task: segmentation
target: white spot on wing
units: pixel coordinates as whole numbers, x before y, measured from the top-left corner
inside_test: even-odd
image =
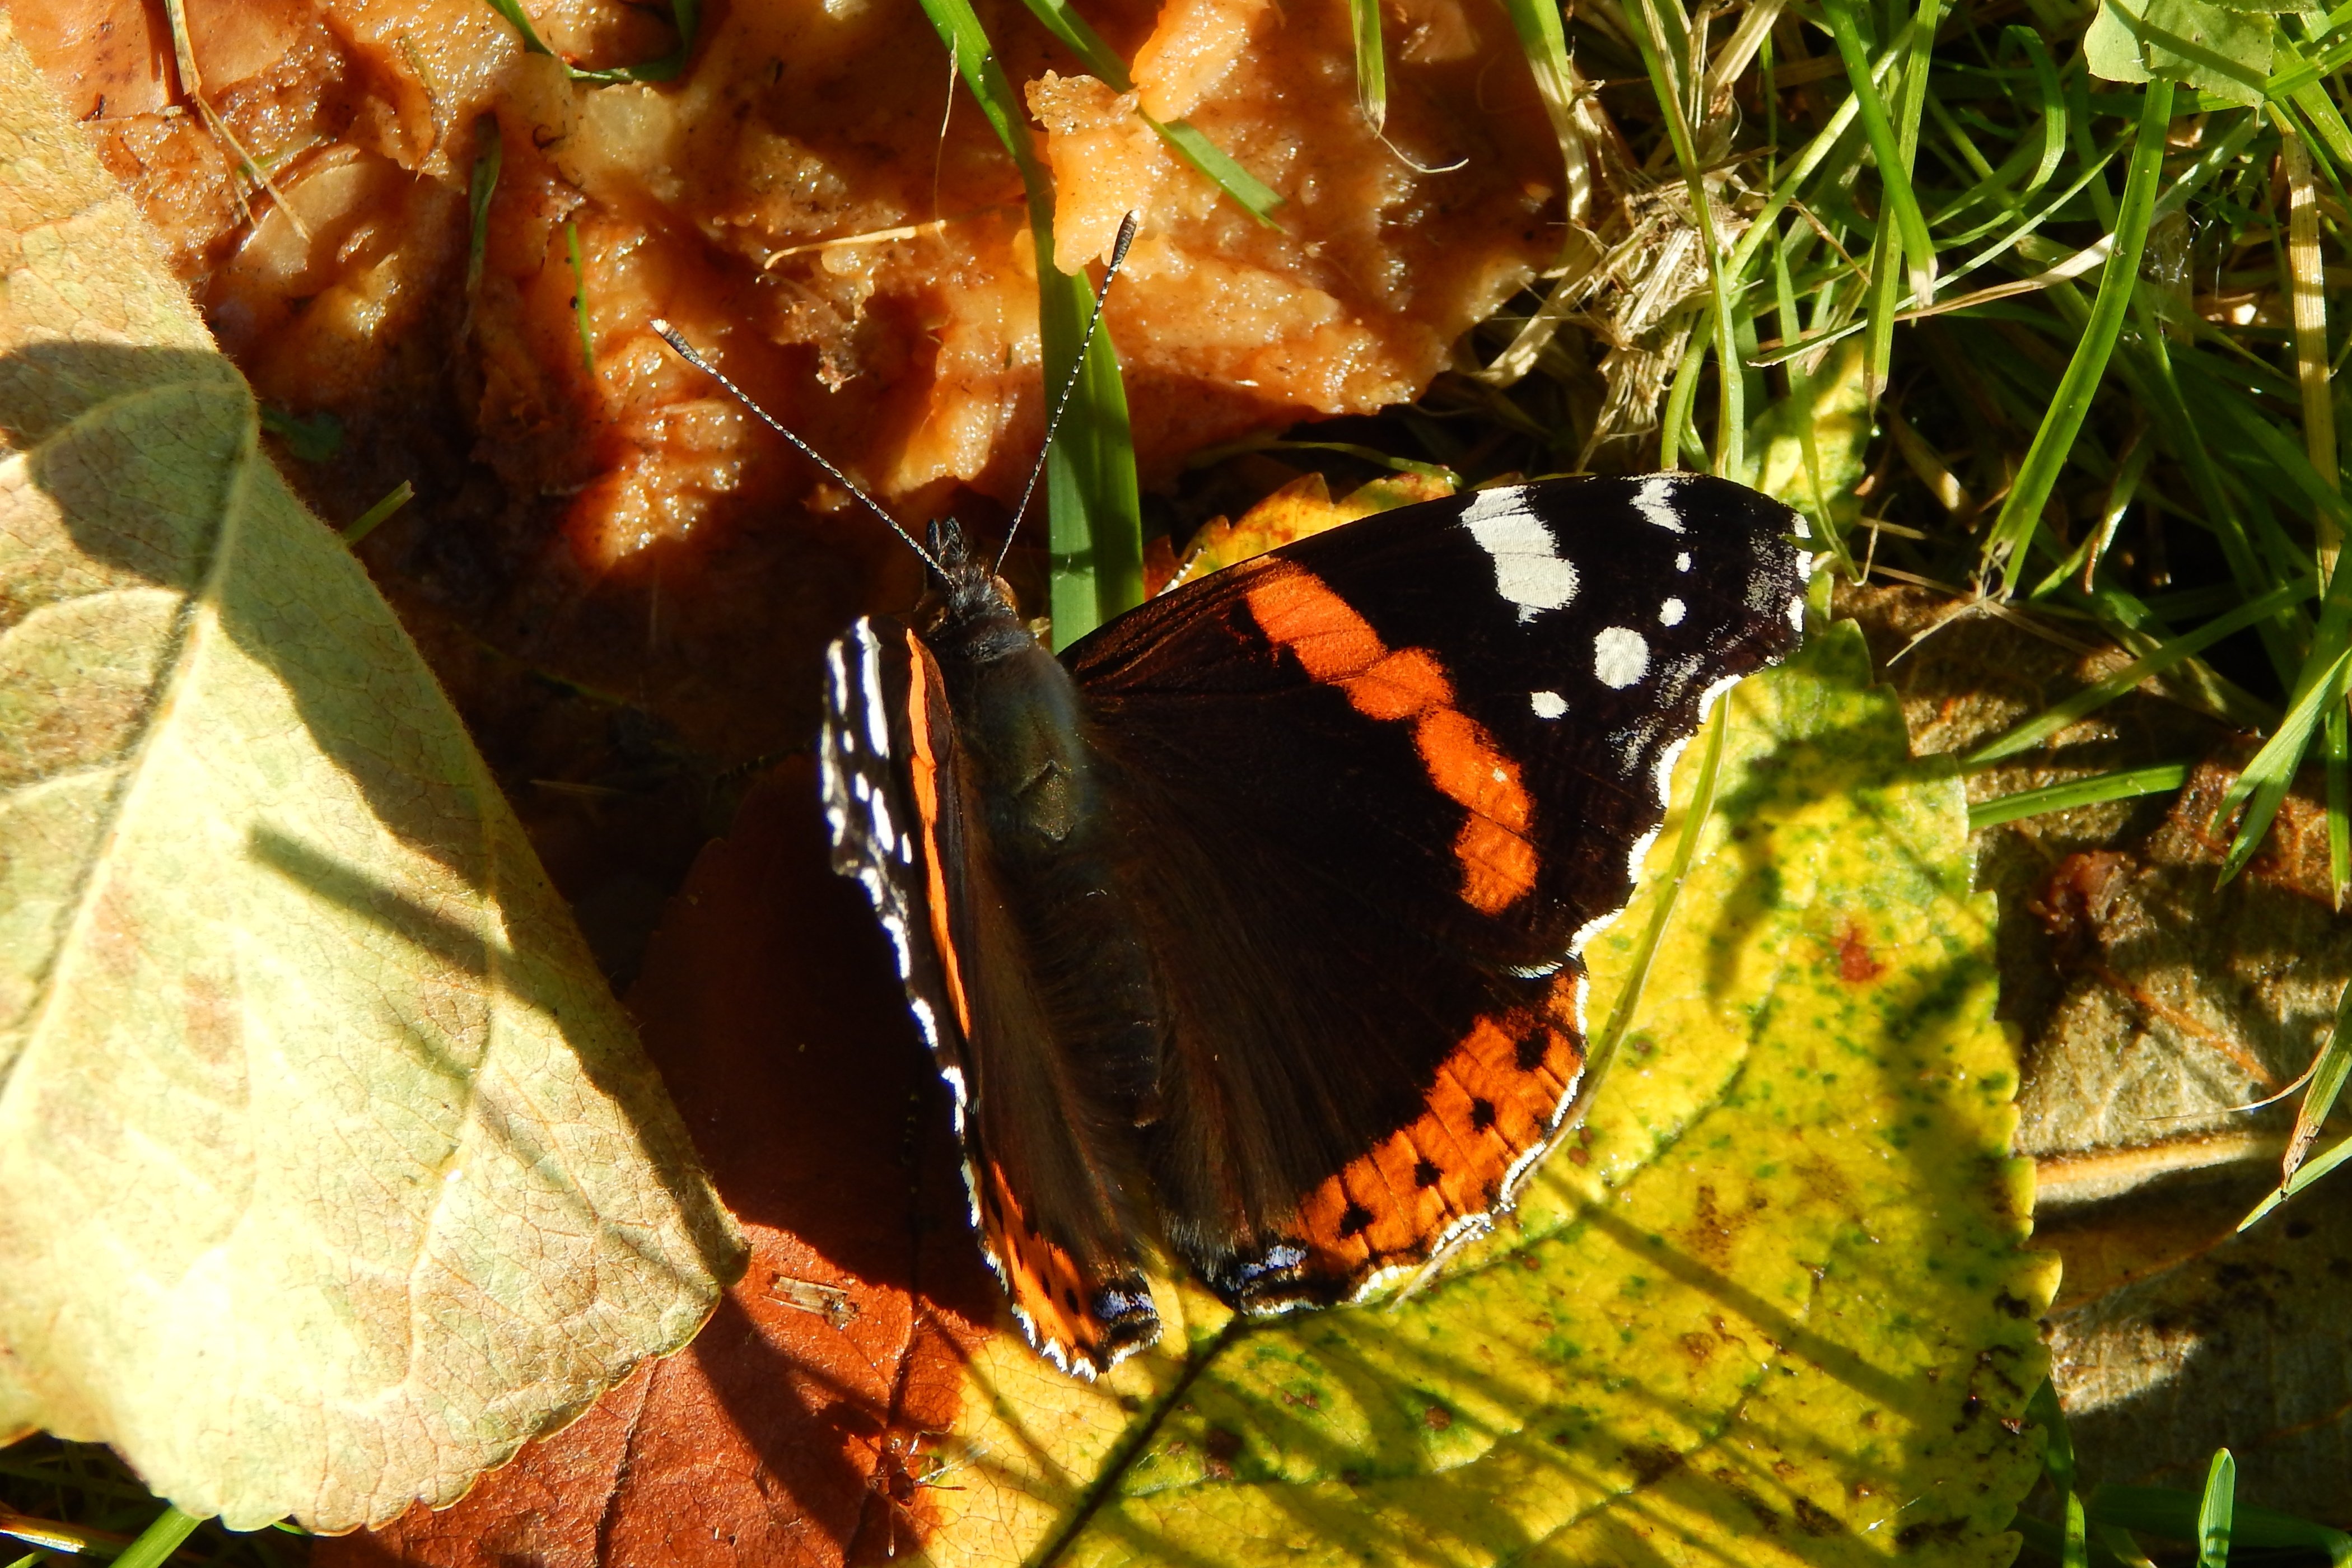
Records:
[[[821,793],[832,844],[837,848],[843,844],[847,829],[847,805],[837,747],[843,732],[838,723],[829,720],[824,727],[819,753]]]
[[[841,641],[837,639],[829,646],[827,654],[830,684],[831,710],[835,715],[845,721],[850,703],[846,668]],[[855,752],[854,731],[844,722],[838,731],[843,751]]]
[[[1636,489],[1632,505],[1648,521],[1669,531],[1679,533],[1684,531],[1684,525],[1674,504],[1674,493],[1684,482],[1680,475],[1669,473],[1659,473],[1646,477]]]
[[[1685,617],[1686,607],[1684,602],[1676,597],[1669,597],[1661,604],[1658,618],[1661,625],[1669,627],[1678,626]]]
[[[1548,720],[1559,718],[1567,712],[1567,704],[1556,690],[1537,690],[1530,694],[1531,708],[1538,716]]]
[[[1594,676],[1604,685],[1620,690],[1641,680],[1648,668],[1649,648],[1642,635],[1629,628],[1613,626],[1602,629],[1595,637]]]
[[[1679,573],[1687,573],[1692,569],[1693,558],[1688,552],[1677,552],[1675,560],[1675,570]]]
[[[1518,490],[1507,489],[1475,492],[1460,521],[1494,563],[1498,593],[1519,606],[1522,622],[1541,612],[1566,606],[1577,594],[1580,576],[1574,564],[1559,556],[1550,531],[1525,505]]]
[[[860,681],[864,689],[866,710],[866,734],[876,754],[887,758],[889,754],[889,725],[884,700],[878,659],[879,645],[867,620],[861,618],[856,625],[855,630],[860,645]],[[912,672],[915,679],[921,679],[920,669]]]

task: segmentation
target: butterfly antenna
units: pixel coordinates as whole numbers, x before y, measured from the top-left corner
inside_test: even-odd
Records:
[[[655,317],[649,324],[675,353],[690,364],[719,383],[726,391],[815,464],[897,533],[936,573],[943,574],[937,559],[873,498],[809,443],[780,423],[730,379],[702,357],[667,321]]]
[[[1044,441],[1006,531],[993,568],[999,573],[1050,455],[1055,435],[1084,370],[1086,355],[1100,322],[1111,282],[1123,262],[1139,226],[1139,214],[1130,211],[1124,218],[1115,240],[1101,287],[1097,293],[1091,315],[1070,371],[1052,409]]]

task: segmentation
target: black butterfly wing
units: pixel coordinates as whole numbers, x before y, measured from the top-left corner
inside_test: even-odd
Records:
[[[1186,586],[1111,623],[1066,655],[1087,699],[1090,741],[1118,780],[1127,832],[1145,842],[1126,871],[1137,918],[1150,930],[1170,1013],[1159,1120],[1145,1131],[1154,1187],[1169,1237],[1227,1299],[1257,1309],[1348,1295],[1382,1270],[1419,1262],[1507,1200],[1570,1106],[1583,1058],[1581,942],[1627,900],[1634,865],[1663,817],[1664,773],[1714,692],[1793,648],[1801,629],[1803,571],[1795,514],[1743,487],[1703,478],[1663,474],[1636,479],[1550,481],[1377,514]]]
[[[1021,930],[997,874],[936,660],[909,630],[892,620],[862,619],[829,649],[826,713],[820,743],[821,784],[838,871],[861,882],[894,949],[911,1008],[954,1094],[974,1226],[1031,1342],[1055,1364],[1090,1376],[1158,1337],[1158,1321],[1136,1261],[1136,1222],[1129,1209],[1126,1130],[1106,1118],[1080,1065],[1062,1060]]]

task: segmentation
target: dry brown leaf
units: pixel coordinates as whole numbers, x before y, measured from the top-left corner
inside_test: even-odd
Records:
[[[730,837],[705,851],[650,951],[645,977],[630,998],[714,1174],[752,1241],[752,1264],[689,1351],[645,1370],[567,1431],[536,1445],[449,1511],[416,1509],[384,1531],[320,1544],[318,1568],[393,1562],[491,1568],[522,1556],[549,1568],[587,1568],[601,1563],[835,1564],[911,1554],[935,1516],[929,1446],[951,1428],[962,1405],[964,1361],[996,1330],[1001,1300],[971,1240],[943,1087],[913,1030],[861,891],[833,873],[809,763],[783,767],[747,798]]]

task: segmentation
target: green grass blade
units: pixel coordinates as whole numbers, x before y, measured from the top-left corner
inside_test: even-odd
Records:
[[[2339,1002],[2335,1028],[2316,1064],[2300,1108],[2284,1161],[2288,1179],[2299,1169],[2338,1099],[2347,1076],[2352,1074],[2352,984],[2347,984]]]
[[[647,82],[673,80],[685,68],[690,58],[698,30],[700,0],[671,0],[671,12],[679,40],[673,51],[652,61],[601,74],[600,79]]]
[[[1669,45],[1670,31],[1659,9],[1670,0],[1633,0],[1638,21],[1633,34],[1651,79],[1654,93],[1664,114],[1675,155],[1684,175],[1694,225],[1707,261],[1712,297],[1709,324],[1717,363],[1717,430],[1711,468],[1718,476],[1736,477],[1744,470],[1743,379],[1731,302],[1727,258],[1717,241],[1712,206],[1680,89],[1669,62],[1676,58]],[[1695,375],[1695,368],[1686,360],[1685,372]],[[1670,429],[1664,439],[1671,445],[1675,437]],[[1861,73],[1866,81],[1870,73],[1865,64]]]
[[[1763,246],[1777,234],[1777,221],[1802,188],[1811,182],[1834,153],[1859,114],[1861,99],[1850,92],[1807,146],[1787,167],[1726,263],[1726,272],[1733,280],[1742,279]],[[1908,33],[1871,65],[1871,79],[1874,83],[1889,75],[1908,45]]]
[[[169,1561],[202,1521],[169,1505],[115,1560],[117,1568],[156,1568]]]
[[[1034,213],[1042,194],[1050,204],[1050,183],[1031,145],[1023,103],[1003,71],[969,0],[922,0],[925,15],[948,47],[961,79],[1019,170]],[[1040,274],[1050,269],[1049,252],[1040,252]]]
[[[2037,601],[2079,575],[2085,593],[2089,593],[2098,568],[2133,500],[2155,451],[2155,442],[2141,437],[2133,442],[2112,476],[2096,527],[2087,532],[2080,544],[2037,584],[2028,596]]]
[[[1588,139],[1576,119],[1577,79],[1569,56],[1559,6],[1555,0],[1503,0],[1561,151],[1566,177],[1565,210],[1571,222],[1586,222],[1591,203],[1591,159]]]
[[[2335,132],[2342,131],[2344,121],[2320,87],[2324,80],[2352,62],[2352,46],[2338,44],[2315,59],[2306,58],[2283,30],[2274,34],[2274,64],[2278,67],[2264,85],[2265,97],[2274,103],[2288,100],[2307,115],[2328,121],[2326,127],[2315,125],[2332,150],[2338,145]],[[2352,133],[2347,133],[2343,151],[2335,153],[2340,162],[2352,163]]]
[[[1703,309],[1700,320],[1695,325],[1666,395],[1661,416],[1661,447],[1659,463],[1661,469],[1673,469],[1682,466],[1682,444],[1690,425],[1691,410],[1712,330],[1715,308],[1711,302]]]
[[[2347,724],[2347,711],[2339,705],[2327,710],[2325,731],[2325,769],[2331,894],[2335,905],[2340,912],[2347,889],[2352,889],[2352,724]]]
[[[2280,724],[2226,793],[2216,817],[2223,820],[2242,803],[2247,808],[2218,879],[2226,884],[2256,851],[2298,773],[2314,731],[2326,706],[2343,702],[2347,670],[2352,670],[2352,650],[2346,649],[2339,635],[2326,664],[2312,670],[2311,682],[2290,707]]]
[[[2011,795],[1971,805],[1968,823],[1972,831],[2031,816],[2112,801],[2174,791],[2183,788],[2191,770],[2189,763],[2168,763],[2112,773]]]
[[[2148,83],[2114,232],[2115,240],[2087,324],[2048,411],[2026,453],[1982,553],[1986,568],[2013,581],[2022,564],[2027,542],[2040,526],[2042,512],[2084,423],[2130,305],[2147,233],[2171,116],[2173,83],[2162,78]]]
[[[563,227],[566,256],[575,285],[572,301],[585,373],[593,382],[596,375],[594,342],[585,281],[584,260],[579,239],[576,223],[567,219]]]
[[[2309,504],[2341,531],[2352,533],[2352,502],[2347,502],[2333,483],[2320,474],[2303,447],[2284,437],[2275,426],[2262,416],[2242,398],[2215,399],[2256,448],[2271,469],[2288,480]]]
[[[2053,1384],[2046,1376],[2027,1402],[2026,1418],[2042,1427],[2045,1472],[2054,1489],[2062,1492],[2072,1492],[2076,1487],[2076,1469],[2069,1430]]]
[[[1378,0],[1349,0],[1360,112],[1376,133],[1384,131],[1386,108],[1384,49]]]
[[[2268,1195],[2239,1225],[2242,1231],[2252,1225],[2348,1160],[2352,1160],[2352,1137],[2347,1137],[2300,1166],[2292,1177]],[[2352,1552],[2334,1559],[2338,1563],[2352,1562]]]
[[[1185,161],[1265,227],[1279,230],[1284,226],[1273,214],[1286,199],[1257,178],[1203,133],[1183,120],[1162,122],[1144,114],[1143,120]]]
[[[2299,86],[2291,96],[2291,101],[2314,136],[2338,164],[2352,165],[2352,126],[2348,126],[2338,108],[2317,82]]]
[[[2116,1526],[2094,1523],[2093,1538],[2120,1568],[2158,1568],[2128,1532]]]
[[[2089,1500],[2089,1513],[2094,1522],[2179,1541],[2201,1542],[2200,1517],[2204,1509],[2200,1496],[2169,1488],[2102,1486]],[[2321,1552],[2336,1564],[2352,1563],[2352,1534],[2264,1509],[2231,1506],[2231,1542],[2242,1550],[2298,1550]]]
[[[1897,132],[1876,86],[1856,19],[1854,0],[1824,0],[1823,9],[1830,23],[1832,35],[1853,92],[1864,128],[1878,166],[1882,184],[1882,222],[1891,214],[1911,276],[1913,297],[1924,304],[1932,297],[1936,274],[1935,247],[1923,213],[1911,185],[1909,164],[1902,153]]]
[[[2155,416],[2173,454],[2185,460],[2209,527],[2240,590],[2249,595],[2264,592],[2273,580],[2257,554],[2231,491],[2224,485],[2198,418],[2191,414],[2159,323],[2147,311],[2138,318],[2139,335],[2124,358],[2125,374],[2136,396]],[[2283,686],[2292,684],[2310,627],[2298,606],[2256,626]]]
[[[1142,118],[1181,158],[1266,226],[1280,228],[1271,214],[1284,200],[1187,121],[1160,121],[1145,113]],[[1089,73],[1120,94],[1134,89],[1129,67],[1066,0],[1023,0],[1033,16],[1080,60]]]
[[[678,42],[671,51],[655,59],[632,66],[602,69],[584,69],[562,61],[570,79],[597,83],[667,81],[677,77],[688,62],[698,30],[700,0],[671,0],[670,10]],[[519,0],[485,0],[519,32],[525,52],[556,58],[553,50],[543,42]]]
[[[1892,361],[1894,329],[1898,320],[1902,300],[1893,262],[1895,230],[1900,231],[1909,263],[1912,303],[1920,309],[1930,305],[1935,286],[1935,249],[1931,238],[1926,247],[1924,267],[1911,230],[1928,233],[1912,185],[1941,0],[1920,0],[1907,34],[1906,60],[1895,109],[1895,154],[1902,174],[1900,184],[1887,184],[1882,204],[1894,205],[1898,222],[1892,228],[1882,220],[1873,252],[1870,303],[1865,311],[1871,326],[1865,359],[1865,382],[1874,398],[1886,385]]]
[[[1140,505],[1126,404],[1110,333],[1101,330],[1093,340],[1047,462],[1049,600],[1056,647],[1066,646],[1111,616],[1141,602],[1142,594]],[[1023,179],[1037,262],[1040,331],[1047,399],[1076,366],[1093,301],[1085,278],[1066,275],[1053,264],[1053,187],[1050,174],[1034,151],[1022,104],[968,0],[921,0],[922,7]]]
[[[2235,1480],[2234,1457],[2225,1447],[2214,1453],[2200,1501],[2197,1524],[2198,1568],[2227,1568],[2231,1546]]]
[[[1592,1077],[1580,1100],[1590,1106],[1636,1016],[1642,994],[1713,810],[1721,774],[1726,733],[1729,727],[1729,694],[1718,700],[1707,726],[1706,745],[1689,805],[1685,809],[1661,895],[1643,931],[1637,952],[1608,1019],[1594,1038],[1587,1070]]]
[[[553,57],[554,51],[540,37],[530,16],[522,8],[519,0],[486,0],[487,4],[517,30],[526,53]]]
[[[2285,584],[2190,632],[2164,641],[2158,649],[2135,660],[2132,664],[1968,753],[1959,763],[1962,769],[1974,769],[2032,748],[2103,706],[2234,633],[2258,624],[2284,608],[2313,595],[2316,583],[2307,578]]]
[[[2089,1568],[2090,1561],[2085,1512],[2083,1499],[2070,1490],[2066,1495],[2064,1531],[2061,1555],[2062,1568]]]
[[[2044,187],[2062,162],[2066,146],[2067,113],[2065,96],[2056,65],[2040,34],[2031,27],[2011,26],[2004,34],[2015,37],[2029,58],[2041,100],[2042,138],[2034,172],[2018,195],[2021,204]]]
[[[264,405],[259,412],[261,427],[281,438],[294,457],[305,462],[320,463],[330,461],[341,452],[346,434],[341,420],[329,411],[300,417],[289,411]]]
[[[1095,626],[1143,602],[1140,502],[1126,400],[1112,338],[1107,327],[1097,330],[1047,468],[1052,565],[1050,581],[1056,647],[1066,647]],[[1064,364],[1070,363],[1092,310],[1082,276],[1064,293],[1070,306],[1058,332],[1047,333],[1047,363],[1052,364],[1057,338]]]
[[[2315,1160],[2307,1160],[2308,1152],[2338,1100],[2347,1077],[2352,1075],[2352,983],[2342,991],[2328,1040],[2313,1067],[2282,1163],[2282,1183],[2239,1223],[2242,1233],[2352,1152],[2352,1140],[2347,1140]]]
[[[1132,91],[1133,81],[1125,63],[1066,0],[1023,0],[1031,14],[1080,59],[1086,69],[1118,93]]]
[[[469,307],[478,297],[487,253],[488,214],[501,172],[503,139],[496,115],[485,113],[476,122],[476,154],[468,179],[469,235],[466,279],[466,295]]]
[[[389,493],[370,508],[340,533],[346,547],[354,547],[383,522],[397,511],[414,497],[413,484],[404,479]]]
[[[1895,265],[1900,244],[1892,225],[1882,224],[1873,240],[1868,260],[1869,282],[1864,309],[1851,327],[1864,333],[1864,384],[1868,396],[1875,403],[1887,387],[1893,351],[1893,337],[1903,299],[1901,270]],[[1831,339],[1842,334],[1823,334]]]

